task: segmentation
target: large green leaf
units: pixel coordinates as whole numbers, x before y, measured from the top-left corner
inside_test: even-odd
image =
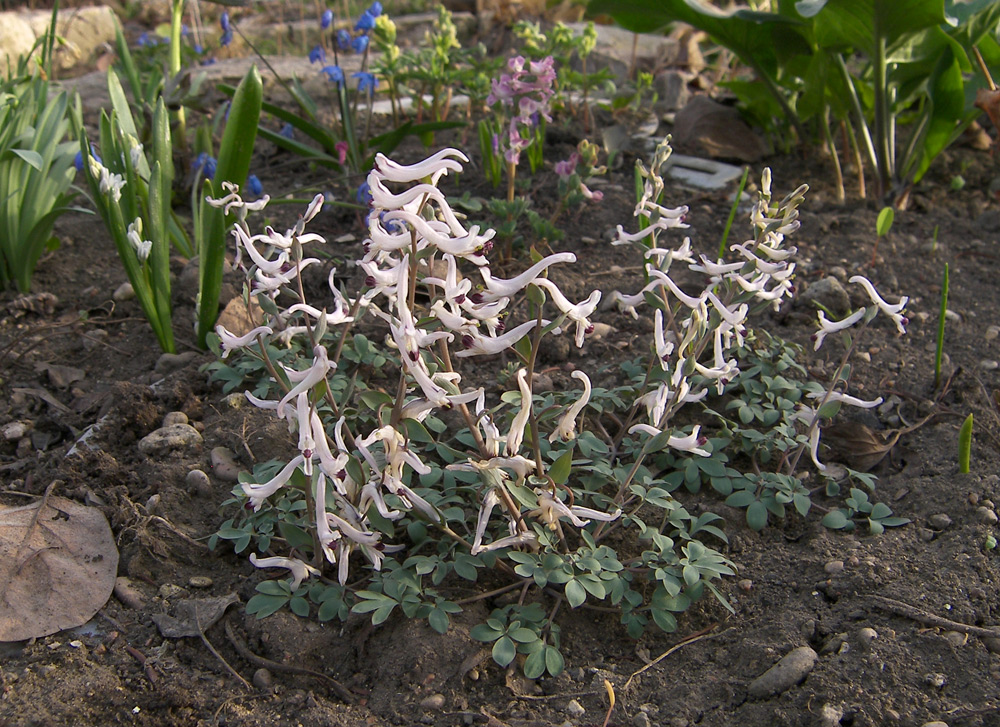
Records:
[[[883,38],[891,53],[895,45],[921,30],[946,23],[944,0],[801,0],[796,5],[796,9],[804,18],[813,18],[816,38],[820,45],[827,48],[854,48],[863,52],[870,58],[874,57],[879,41]]]

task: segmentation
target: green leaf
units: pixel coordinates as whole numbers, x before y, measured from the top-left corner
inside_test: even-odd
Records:
[[[10,151],[19,157],[25,162],[39,172],[43,171],[43,157],[36,151],[24,149],[11,149]]]
[[[663,632],[671,633],[677,630],[677,622],[675,617],[667,611],[655,608],[649,610],[654,622]]]
[[[523,670],[524,676],[530,679],[535,679],[541,676],[546,671],[545,648],[534,651],[528,655],[525,661]]]
[[[257,594],[248,601],[246,607],[246,612],[251,615],[255,615],[259,620],[273,614],[285,606],[289,599],[285,597],[280,597],[261,594]]]
[[[437,633],[442,634],[446,633],[450,625],[450,619],[447,613],[441,609],[435,608],[428,614],[428,621],[430,625]]]
[[[883,237],[888,234],[893,224],[894,218],[894,208],[890,206],[886,206],[880,211],[877,218],[876,227],[877,237]]]
[[[850,521],[847,516],[843,511],[838,509],[830,512],[824,516],[821,522],[824,526],[833,529],[842,529],[846,527]]]
[[[572,445],[564,451],[549,468],[548,474],[557,485],[561,485],[566,483],[569,477],[572,466],[573,447]]]
[[[483,642],[489,642],[494,641],[504,634],[504,632],[495,628],[487,623],[475,625],[470,631],[470,637],[475,640]]]
[[[576,580],[570,580],[566,582],[564,589],[567,600],[571,608],[575,608],[583,604],[586,600],[586,591],[583,585]]]
[[[516,655],[516,647],[513,641],[505,635],[496,641],[492,649],[492,656],[495,662],[500,666],[505,667],[513,661]]]
[[[310,612],[310,607],[308,602],[305,598],[299,597],[293,597],[289,603],[290,609],[297,615],[304,618],[309,616]]]
[[[761,531],[766,526],[768,517],[766,508],[763,503],[758,500],[750,504],[747,509],[746,516],[747,523],[750,528],[756,531]]]
[[[556,648],[552,646],[546,645],[544,651],[545,666],[549,674],[553,676],[557,676],[563,671],[565,663],[561,652]]]
[[[527,628],[521,627],[512,630],[508,632],[508,636],[516,642],[524,644],[530,643],[538,640],[538,636],[535,632]]]

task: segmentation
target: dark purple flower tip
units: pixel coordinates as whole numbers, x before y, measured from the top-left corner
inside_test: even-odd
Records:
[[[374,287],[378,284],[374,276],[370,275],[366,277],[364,282],[367,287]]]
[[[462,336],[461,342],[465,349],[470,349],[475,345],[475,341],[474,337],[468,334]]]
[[[505,321],[501,320],[496,323],[496,329],[497,333],[502,334],[506,330],[506,326]]]
[[[909,319],[905,316],[901,317],[901,322],[904,327],[909,324]]]
[[[329,28],[333,22],[334,16],[332,10],[328,9],[322,13],[320,21],[321,27],[324,30]]]
[[[469,298],[473,304],[481,304],[486,300],[481,292],[470,293]]]
[[[810,341],[814,342],[817,340],[818,336],[817,332],[810,335]]]
[[[339,471],[336,474],[337,479],[342,480],[346,480],[346,479],[348,475],[347,470],[343,469]]]
[[[789,289],[789,294],[794,295],[797,289],[795,285],[793,284],[789,286],[788,291]]]
[[[704,436],[702,436],[698,438],[697,443],[698,446],[702,446],[708,443],[708,438]]]
[[[408,355],[411,360],[415,362],[419,360],[419,352],[417,351],[410,351],[409,350]]]
[[[727,378],[724,378],[724,377],[719,380],[722,386],[727,386],[730,382],[731,381]]]
[[[487,240],[482,246],[482,253],[487,254],[492,250],[494,246],[494,242],[491,240]]]
[[[454,298],[454,302],[458,305],[460,305],[465,302],[466,298],[465,294],[460,294]]]
[[[367,241],[363,243],[363,249],[366,254],[370,252],[371,246],[371,245],[370,241]]]
[[[595,328],[593,324],[589,324],[585,329],[585,334],[588,335],[592,334]]]
[[[309,449],[306,449],[302,451],[303,458],[304,457],[307,461],[312,459],[313,455],[313,451]]]

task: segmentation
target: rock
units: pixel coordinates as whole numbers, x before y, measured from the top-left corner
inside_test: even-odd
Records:
[[[176,354],[164,353],[158,359],[155,365],[154,370],[158,373],[167,374],[182,369],[190,363],[198,358],[199,354],[193,351],[189,351],[181,354]]]
[[[213,584],[213,580],[209,577],[196,575],[189,578],[188,583],[190,587],[202,589],[210,588]]]
[[[818,655],[813,649],[807,646],[794,648],[773,666],[749,685],[747,694],[751,697],[760,699],[779,694],[804,680],[815,665]]]
[[[926,673],[923,678],[924,683],[931,687],[939,689],[944,687],[947,683],[947,679],[945,675],[940,673]]]
[[[107,330],[98,328],[87,331],[82,336],[82,345],[85,350],[90,351],[94,350],[107,341],[109,334]]]
[[[928,518],[928,522],[932,528],[939,530],[943,530],[952,525],[952,520],[946,513],[938,513],[932,515]]]
[[[676,115],[674,127],[674,139],[679,147],[687,147],[689,151],[705,153],[710,157],[752,163],[766,156],[768,150],[765,144],[742,119],[735,108],[722,105],[703,95],[699,95],[692,98]]]
[[[187,591],[184,587],[174,584],[166,583],[159,586],[158,593],[159,597],[166,600],[179,597],[183,597],[187,595]]]
[[[137,296],[130,282],[125,282],[117,287],[112,294],[113,300],[117,302],[124,302],[132,300]]]
[[[209,476],[203,470],[195,469],[189,472],[185,478],[185,483],[195,495],[206,497],[211,495],[213,490]]]
[[[203,439],[200,433],[188,424],[178,424],[167,427],[162,427],[152,432],[140,441],[138,447],[140,452],[146,455],[157,454],[176,449],[196,447],[203,443]]]
[[[840,727],[844,713],[842,708],[831,704],[824,704],[819,713],[820,719],[820,727]]]
[[[113,592],[117,599],[124,605],[129,608],[137,610],[141,609],[145,606],[142,596],[132,583],[130,579],[126,577],[117,577],[114,585]]]
[[[845,567],[844,561],[840,560],[832,560],[825,564],[824,569],[825,572],[830,575],[834,575],[842,573]]]
[[[582,717],[586,712],[585,708],[575,699],[569,701],[566,707],[566,712],[573,718],[578,719]]]
[[[222,404],[231,409],[237,410],[242,409],[247,402],[246,396],[241,393],[232,393],[222,398]]]
[[[949,727],[947,723],[940,721],[934,720],[936,721],[931,721],[923,723],[920,727]]]
[[[15,421],[4,425],[0,431],[5,441],[14,441],[19,440],[26,436],[33,428],[33,423],[28,421]]]
[[[263,311],[256,302],[256,298],[252,298],[249,308],[241,296],[237,296],[228,302],[218,317],[217,325],[221,325],[236,336],[242,336],[254,329],[264,317]]]
[[[690,83],[697,78],[696,74],[684,70],[674,69],[666,69],[654,77],[654,87],[657,93],[657,101],[654,107],[659,114],[678,110],[684,107],[691,99]]]
[[[189,422],[188,416],[184,412],[178,411],[166,413],[163,419],[161,426],[166,427],[172,426],[178,424],[188,424]]]
[[[228,449],[224,447],[217,447],[212,450],[210,455],[213,471],[216,476],[223,481],[236,482],[240,471],[240,467],[235,460],[234,454]]]
[[[649,716],[644,712],[641,711],[636,713],[632,720],[633,727],[651,727],[651,722]]]
[[[272,673],[267,669],[262,667],[257,669],[254,673],[252,679],[254,686],[264,692],[270,692],[274,689]]]
[[[420,705],[423,709],[434,710],[439,710],[443,708],[446,702],[446,699],[444,695],[439,693],[435,693],[421,700]]]
[[[934,531],[927,528],[918,527],[916,530],[918,537],[923,541],[928,542],[934,539],[935,535]]]
[[[805,302],[814,302],[826,309],[838,315],[846,315],[851,307],[850,297],[845,289],[835,277],[825,277],[811,284],[801,293],[800,298]]]
[[[968,635],[957,631],[945,631],[942,636],[951,644],[956,647],[962,647],[968,642]]]
[[[863,644],[868,644],[878,638],[878,634],[875,629],[868,627],[862,627],[857,633],[858,640]]]
[[[742,579],[736,584],[740,589],[745,592],[749,592],[753,587],[753,581],[750,579]]]
[[[982,370],[987,371],[992,371],[1000,368],[1000,364],[997,360],[989,359],[985,359],[980,361],[979,366]]]
[[[994,654],[1000,654],[1000,636],[992,637],[987,636],[980,639],[987,650]]]
[[[11,11],[0,13],[0,63],[5,67],[16,68],[19,58],[31,52],[35,42],[35,34],[30,25],[20,12]]]
[[[998,517],[995,511],[985,506],[981,506],[976,509],[976,518],[982,523],[988,525],[995,525],[998,521]]]
[[[997,339],[1000,335],[1000,326],[992,325],[987,327],[984,337],[986,341],[992,341]]]

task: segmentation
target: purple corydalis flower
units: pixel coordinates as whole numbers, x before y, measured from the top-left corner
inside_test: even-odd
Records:
[[[580,160],[579,154],[574,151],[568,159],[556,163],[554,171],[561,179],[567,179],[575,173],[578,164]]]

